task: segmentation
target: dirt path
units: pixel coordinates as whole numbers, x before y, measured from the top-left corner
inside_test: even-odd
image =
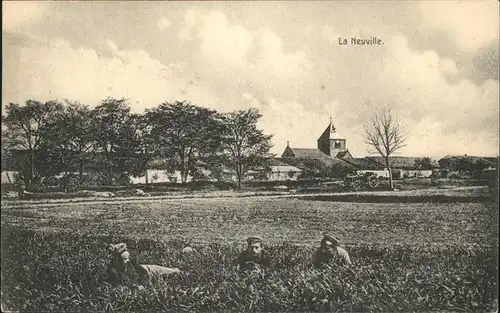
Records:
[[[459,187],[447,189],[429,189],[402,191],[369,191],[359,192],[327,193],[309,193],[305,194],[277,193],[259,194],[254,192],[238,193],[233,193],[232,195],[210,194],[175,195],[148,197],[130,197],[108,198],[89,198],[57,199],[38,200],[32,201],[27,200],[19,201],[12,201],[3,200],[2,207],[6,209],[18,207],[20,208],[27,207],[42,206],[46,207],[75,205],[86,204],[100,204],[111,203],[115,204],[130,203],[143,203],[163,201],[165,202],[174,201],[191,200],[195,199],[203,201],[217,199],[252,198],[256,199],[263,198],[292,198],[305,199],[318,197],[329,198],[334,202],[336,197],[340,201],[346,201],[342,199],[357,197],[402,197],[425,197],[442,196],[464,198],[476,196],[475,193],[485,194],[489,187],[473,187]]]

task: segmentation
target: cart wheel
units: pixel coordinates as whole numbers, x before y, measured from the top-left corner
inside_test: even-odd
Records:
[[[44,180],[44,185],[46,185],[48,187],[55,187],[59,186],[59,179],[55,176],[51,176]]]
[[[374,176],[372,176],[368,178],[368,183],[370,187],[370,188],[374,188],[378,187],[379,183],[379,181],[378,177]]]
[[[88,175],[89,176],[84,176],[82,179],[81,185],[82,187],[87,188],[92,186],[96,186],[97,184],[96,178],[92,176]]]
[[[118,184],[124,186],[126,186],[130,184],[130,177],[128,175],[124,174],[120,174],[117,180]]]
[[[95,180],[98,187],[99,186],[103,186],[107,185],[109,181],[106,175],[98,175]]]
[[[78,179],[72,177],[68,179],[65,186],[67,188],[65,188],[67,192],[73,192],[78,191],[80,187],[80,183]]]
[[[357,191],[357,189],[361,189],[362,186],[362,182],[360,178],[355,178],[353,181],[353,186]]]

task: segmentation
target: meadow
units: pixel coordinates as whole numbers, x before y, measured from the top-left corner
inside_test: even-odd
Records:
[[[176,199],[136,203],[73,203],[2,208],[2,309],[32,312],[147,312],[159,311],[180,312],[207,311],[258,312],[307,312],[311,311],[398,312],[420,311],[491,312],[497,310],[498,242],[498,210],[495,203],[359,203],[303,200],[298,198],[254,198],[197,199]],[[105,244],[124,241],[142,263],[179,267],[184,272],[165,281],[154,282],[141,290],[129,284],[113,287],[103,282],[109,255]],[[244,239],[250,235],[262,235],[274,260],[271,268],[259,275],[237,273],[232,263],[245,244]],[[311,267],[310,260],[323,232],[329,232],[340,238],[355,264],[349,270],[334,267],[318,271]],[[188,241],[195,250],[193,254],[183,255],[181,251]]]

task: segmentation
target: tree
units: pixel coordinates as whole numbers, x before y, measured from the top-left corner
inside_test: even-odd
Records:
[[[225,159],[228,165],[235,170],[239,189],[241,186],[241,179],[251,170],[256,170],[264,167],[266,159],[269,158],[269,151],[272,146],[271,141],[272,135],[264,135],[262,131],[258,129],[256,124],[262,115],[257,109],[251,108],[247,110],[240,110],[223,115],[224,131],[223,139],[225,154]]]
[[[121,147],[126,147],[127,143],[123,139],[125,132],[130,131],[126,128],[130,126],[130,109],[126,99],[107,98],[91,111],[92,121],[92,138],[96,146],[97,153],[103,153],[105,158],[105,164],[110,184],[113,180],[113,170],[119,166],[116,158],[117,152]]]
[[[205,167],[210,167],[212,158],[221,150],[221,143],[222,125],[216,111],[194,105],[186,101],[177,101],[172,103],[166,102],[153,109],[149,112],[149,116],[152,127],[151,132],[151,136],[155,139],[163,154],[167,157],[168,171],[176,170],[180,171],[182,183],[186,183],[188,177],[196,168]]]
[[[154,139],[151,135],[151,130],[152,128],[150,120],[150,112],[147,111],[143,114],[132,114],[124,133],[123,140],[127,142],[125,153],[129,153],[125,156],[127,163],[125,166],[132,173],[137,176],[145,176],[146,189],[148,186],[149,181],[148,172],[148,165],[156,148]]]
[[[48,125],[58,112],[62,111],[62,104],[56,101],[50,101],[43,103],[39,101],[31,100],[27,100],[23,106],[16,103],[9,103],[5,109],[6,115],[2,117],[2,123],[5,130],[5,143],[9,149],[22,149],[26,151],[28,166],[23,176],[25,177],[25,184],[29,185],[34,177],[39,173],[36,167],[37,159],[40,159],[39,155],[43,141],[44,128]]]
[[[493,165],[492,163],[482,158],[473,158],[471,161],[471,169],[472,175],[476,178],[480,178],[485,175],[484,174],[484,170]]]
[[[415,160],[415,166],[417,169],[424,170],[431,170],[435,168],[434,164],[432,159],[428,157],[423,157],[425,158],[419,158]]]
[[[372,147],[376,151],[369,151],[372,153],[379,153],[384,158],[386,166],[389,172],[389,181],[391,190],[394,188],[392,176],[392,172],[390,162],[390,156],[402,148],[406,146],[407,135],[403,127],[401,119],[393,115],[392,111],[389,107],[385,107],[375,114],[369,123],[364,126],[364,130],[365,134],[364,138],[366,144]]]
[[[328,176],[332,178],[344,178],[348,175],[353,173],[356,172],[356,168],[354,166],[347,164],[335,163],[330,167],[330,171]]]
[[[52,166],[53,174],[57,174],[63,171],[67,172],[76,165],[81,179],[83,178],[84,167],[89,160],[88,154],[92,151],[93,147],[92,142],[92,126],[91,111],[88,106],[75,102],[71,102],[65,99],[66,105],[44,129],[44,139],[43,146],[48,152],[48,158],[53,160],[53,162],[47,162],[52,164],[58,162],[59,167]]]

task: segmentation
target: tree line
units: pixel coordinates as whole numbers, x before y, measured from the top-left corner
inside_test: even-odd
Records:
[[[55,100],[44,102],[28,99],[24,104],[10,103],[6,106],[2,118],[2,144],[3,148],[24,150],[27,159],[21,170],[26,185],[36,177],[45,177],[67,172],[77,167],[81,179],[85,167],[91,164],[101,168],[112,183],[113,177],[120,172],[136,176],[147,176],[148,164],[155,158],[160,158],[166,171],[172,173],[179,170],[182,183],[186,183],[189,176],[196,177],[206,170],[216,177],[222,175],[224,168],[233,169],[239,186],[247,173],[264,169],[270,154],[272,136],[264,134],[256,125],[262,116],[258,109],[252,108],[225,113],[218,112],[186,101],[165,102],[146,110],[142,114],[132,113],[127,99],[106,98],[93,108],[79,102],[66,100],[62,101]]]

